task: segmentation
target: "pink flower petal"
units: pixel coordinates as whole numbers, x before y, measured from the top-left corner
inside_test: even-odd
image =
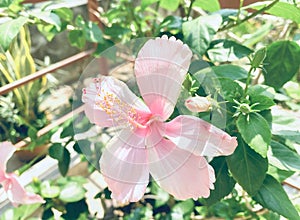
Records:
[[[148,149],[150,162],[149,166],[151,175],[164,190],[171,194],[177,199],[183,200],[191,198],[208,197],[215,181],[214,169],[207,163],[204,157],[198,156],[179,148],[169,140],[164,139],[153,148]]]
[[[192,54],[191,50],[179,40],[177,40],[172,36],[169,40],[165,35],[161,38],[157,38],[154,40],[147,41],[140,51],[135,62],[135,73],[140,92],[144,100],[150,109],[152,113],[162,116],[163,120],[166,120],[172,113],[180,92],[182,83],[188,70]]]
[[[150,114],[148,107],[143,103],[141,99],[137,97],[134,93],[130,91],[126,84],[112,77],[108,76],[104,76],[94,80],[94,83],[91,83],[88,88],[83,90],[82,100],[85,104],[85,112],[87,116],[91,122],[102,127],[121,126],[134,126],[140,123],[144,123],[147,118]]]
[[[15,174],[11,173],[12,174],[7,174],[7,179],[3,184],[5,190],[7,194],[8,198],[12,203],[15,207],[16,206],[20,204],[27,204],[42,203],[46,202],[38,195],[30,192],[25,191],[24,187],[23,187],[19,181],[17,176]]]
[[[228,155],[232,154],[237,146],[237,142],[236,137],[232,137],[225,132],[209,123],[203,120],[193,116],[178,116],[173,120],[165,124],[165,136],[178,146],[180,148],[201,156],[211,156],[213,157],[223,155]]]
[[[126,129],[119,133],[110,140],[105,149],[100,160],[100,169],[109,188],[112,192],[112,198],[113,198],[122,203],[131,202],[135,202],[141,199],[145,192],[149,179],[149,170],[147,162],[147,154],[144,142],[144,132],[136,133]]]
[[[4,142],[0,143],[0,174],[1,172],[1,171],[5,173],[6,171],[6,165],[8,161],[12,156],[16,149],[10,142]],[[1,173],[0,175],[1,176]],[[0,178],[1,180],[1,177]]]

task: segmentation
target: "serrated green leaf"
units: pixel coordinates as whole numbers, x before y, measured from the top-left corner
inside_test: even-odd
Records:
[[[27,22],[27,18],[21,16],[17,18],[4,23],[0,25],[0,45],[3,49],[5,51],[8,49],[12,41],[17,35],[19,32],[21,27]]]
[[[238,129],[246,143],[254,150],[258,153],[263,157],[267,156],[268,147],[271,141],[271,133],[270,128],[267,121],[260,115],[257,113],[249,113],[251,114],[247,115],[240,114],[236,122]]]
[[[251,195],[255,195],[260,188],[265,178],[266,173],[268,168],[268,163],[267,159],[262,157],[254,151],[239,137],[238,140],[238,146],[233,154],[227,157],[226,158],[227,164],[232,175],[237,182]]]
[[[289,199],[286,193],[282,187],[280,183],[275,180],[273,176],[267,175],[262,185],[257,194],[252,198],[255,200],[259,203],[264,207],[269,209],[285,217],[290,220],[297,220],[300,218],[298,213],[297,211]]]
[[[195,19],[191,21],[184,22],[182,26],[182,29],[184,38],[184,42],[188,44],[193,51],[199,56],[201,57],[205,53],[209,46],[213,38],[220,26],[222,22],[222,18],[221,15],[217,14],[213,14],[213,15],[202,16]]]
[[[269,157],[270,163],[274,166],[278,167],[279,169],[286,170],[299,171],[300,169],[300,155],[293,151],[291,149],[284,145],[278,142],[274,141],[272,141],[271,144],[271,153],[273,154],[269,155]]]
[[[206,11],[210,12],[214,12],[220,10],[220,5],[218,0],[209,0],[211,1],[203,0],[195,0],[195,3],[194,1],[193,6],[197,6],[201,8]]]
[[[292,78],[299,70],[300,51],[300,47],[297,43],[290,41],[278,41],[274,42],[267,47],[267,54],[266,58],[264,62],[265,63],[264,68],[267,71],[263,71],[265,79],[265,84],[269,85],[277,89],[281,88],[284,84]]]
[[[229,194],[233,189],[235,185],[236,181],[229,175],[228,168],[227,166],[225,157],[217,157],[213,159],[210,164],[212,165],[215,171],[216,181],[214,184],[215,189],[210,191],[210,195],[205,201],[207,205],[211,205],[218,201]]]
[[[209,57],[212,62],[229,62],[236,61],[251,54],[253,51],[247,47],[233,41],[231,40],[222,39],[218,40],[212,41],[207,52],[207,53]]]

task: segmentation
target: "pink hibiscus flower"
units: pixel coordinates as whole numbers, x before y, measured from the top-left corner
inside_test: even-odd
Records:
[[[209,197],[210,189],[214,189],[215,176],[213,168],[208,164],[204,156],[212,157],[232,154],[237,145],[236,138],[231,136],[214,126],[194,116],[181,115],[170,121],[167,121],[174,110],[181,88],[182,83],[186,76],[192,55],[189,47],[173,37],[169,39],[165,36],[146,42],[139,52],[135,64],[135,75],[143,101],[130,91],[126,84],[107,75],[95,80],[88,88],[84,89],[82,99],[85,104],[85,112],[90,121],[101,127],[120,127],[119,132],[108,142],[100,160],[101,171],[112,193],[112,197],[120,202],[134,202],[140,200],[145,192],[149,179],[149,173],[163,189],[178,199],[182,200],[190,198]]]
[[[7,162],[11,156],[12,156],[16,149],[10,142],[2,142],[4,143],[0,143],[0,183],[3,187],[6,193],[8,198],[12,203],[15,207],[16,205],[23,204],[44,203],[45,202],[40,196],[30,192],[26,192],[24,188],[19,181],[17,175],[13,173],[6,173],[6,166]]]

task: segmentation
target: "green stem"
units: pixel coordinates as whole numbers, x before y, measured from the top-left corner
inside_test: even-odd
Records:
[[[39,154],[34,158],[30,161],[24,165],[19,169],[18,170],[18,174],[20,175],[30,168],[33,164],[39,160],[42,155],[43,157],[44,152],[43,152]]]
[[[246,82],[246,86],[243,94],[243,98],[247,98],[246,97],[248,91],[248,88],[250,84],[251,80],[251,74],[254,69],[252,66],[248,72],[248,74]]]
[[[192,9],[193,4],[195,1],[196,0],[191,0],[188,10],[186,17],[186,19],[187,21],[190,16]]]
[[[239,25],[258,15],[259,14],[263,13],[264,12],[272,7],[277,3],[279,2],[279,0],[275,0],[275,1],[259,10],[258,10],[250,15],[241,20],[236,21],[238,22],[232,23],[219,29],[219,31],[223,31]]]
[[[240,19],[241,9],[243,7],[244,1],[245,0],[240,0],[240,3],[237,15],[237,21],[241,20]]]
[[[155,33],[156,27],[156,21],[158,16],[158,12],[160,3],[160,1],[158,1],[155,6],[155,12],[156,12],[154,16],[152,28],[152,33]]]

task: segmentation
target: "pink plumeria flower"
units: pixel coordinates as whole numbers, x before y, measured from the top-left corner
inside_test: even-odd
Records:
[[[197,96],[197,95],[193,97],[189,97],[185,102],[185,106],[192,112],[204,112],[208,111],[211,107],[211,101],[209,96],[207,97]]]
[[[101,171],[109,188],[112,192],[112,198],[122,203],[139,201],[145,192],[149,179],[149,173],[163,189],[178,199],[183,200],[190,198],[209,197],[210,189],[214,189],[215,176],[213,168],[208,164],[204,156],[212,157],[232,154],[237,145],[236,138],[230,136],[218,128],[194,116],[181,115],[170,121],[167,121],[174,110],[181,88],[182,83],[186,76],[192,55],[189,47],[173,37],[169,39],[165,36],[146,42],[139,52],[135,62],[135,75],[143,101],[130,91],[126,84],[107,75],[95,80],[84,90],[82,99],[85,104],[85,112],[90,121],[101,127],[121,127],[120,131],[108,142],[100,160]]]
[[[16,206],[20,204],[24,204],[43,203],[45,202],[40,196],[30,192],[25,191],[24,187],[21,184],[18,179],[17,175],[13,173],[6,173],[6,166],[7,162],[16,150],[16,148],[9,142],[2,142],[4,143],[0,143],[0,184],[3,186],[4,190],[7,194],[8,199],[11,201],[14,206]]]

